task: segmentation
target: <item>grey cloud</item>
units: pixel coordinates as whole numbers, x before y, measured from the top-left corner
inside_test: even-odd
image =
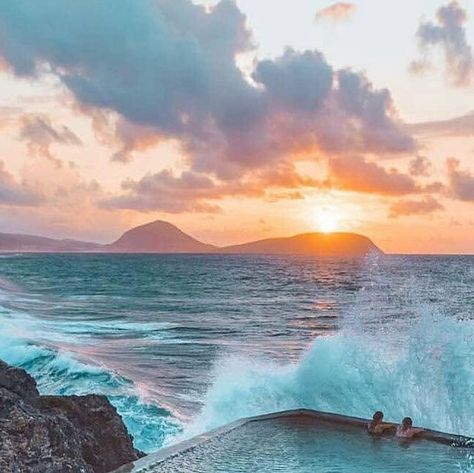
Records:
[[[152,2],[132,0],[81,0],[48,0],[43,2],[0,0],[0,54],[18,75],[36,77],[46,69],[57,76],[85,108],[115,111],[132,124],[154,130],[159,138],[176,138],[190,157],[192,169],[197,172],[208,172],[230,180],[249,169],[264,166],[290,154],[315,149],[337,152],[403,152],[415,149],[415,142],[401,125],[396,115],[388,90],[376,90],[363,75],[350,71],[335,71],[317,51],[299,53],[288,49],[280,58],[257,62],[253,76],[256,83],[250,83],[236,64],[235,55],[253,49],[253,43],[243,15],[232,0],[223,0],[209,10],[188,0],[159,0]],[[136,141],[130,134],[115,159],[127,160]]]
[[[25,206],[37,206],[44,200],[42,195],[34,190],[28,188],[26,184],[17,182],[14,178],[5,168],[4,163],[0,160],[0,205]]]
[[[466,35],[465,24],[467,20],[467,14],[457,1],[453,1],[437,10],[437,22],[425,22],[421,23],[417,32],[418,39],[421,50],[427,52],[432,46],[439,46],[443,49],[446,63],[446,72],[456,86],[465,86],[469,84],[472,77],[474,65],[474,59],[471,46],[468,44]],[[411,68],[413,72],[422,72],[431,65],[427,59],[413,61]]]
[[[409,171],[412,176],[429,176],[430,172],[432,166],[430,161],[426,158],[422,156],[417,156],[411,160],[409,164]]]
[[[58,126],[54,126],[51,121],[47,116],[39,115],[28,115],[22,118],[22,125],[20,133],[20,139],[26,142],[29,150],[32,155],[44,156],[49,158],[53,158],[50,152],[50,146],[55,143],[66,145],[73,145],[77,146],[82,144],[81,140],[66,126],[62,125]]]
[[[407,125],[410,132],[416,134],[423,134],[435,136],[470,136],[474,135],[474,112],[470,112],[464,115],[452,118],[452,119],[418,123]]]
[[[148,174],[138,181],[128,180],[122,183],[123,194],[108,199],[101,202],[102,207],[129,209],[144,211],[158,210],[170,213],[178,213],[187,211],[206,212],[214,213],[220,210],[218,206],[208,203],[213,196],[218,197],[215,192],[217,186],[208,176],[187,171],[177,176],[170,170],[164,170],[154,174]]]
[[[395,115],[393,101],[389,89],[374,89],[371,83],[364,75],[356,73],[350,70],[342,70],[337,73],[337,79],[339,86],[336,98],[349,117],[360,118],[352,133],[356,135],[359,134],[363,149],[381,153],[388,152],[406,152],[415,149],[415,143],[412,137],[404,131],[399,121]]]
[[[470,202],[474,202],[474,175],[468,171],[460,169],[460,161],[453,158],[447,159],[447,165],[449,186],[449,190],[452,196],[453,197],[462,201]]]
[[[310,113],[320,109],[331,90],[333,82],[333,71],[322,54],[316,51],[307,51],[303,53],[298,53],[288,48],[282,56],[274,60],[263,60],[258,63],[253,76],[254,80],[261,84],[265,87],[267,100],[277,108],[281,108],[285,112],[292,111],[296,112],[306,111]]]
[[[408,71],[414,75],[418,75],[420,76],[425,74],[433,68],[432,64],[425,58],[415,60],[411,61],[408,67]]]
[[[123,119],[122,119],[117,122],[115,129],[116,136],[118,137],[121,144],[120,149],[112,156],[112,160],[119,162],[126,163],[132,160],[134,151],[140,150],[144,150],[156,144],[160,141],[160,137],[152,127],[146,126],[138,126]]]

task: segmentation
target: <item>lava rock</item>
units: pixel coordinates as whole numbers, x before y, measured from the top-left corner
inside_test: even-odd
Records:
[[[27,401],[31,401],[38,398],[39,394],[35,380],[23,370],[11,366],[0,360],[0,388],[3,388],[8,391]]]
[[[0,360],[0,472],[5,473],[105,473],[140,458],[144,455],[133,447],[132,438],[129,434],[120,416],[105,396],[96,395],[78,396],[40,396],[34,379],[23,370],[9,366]]]

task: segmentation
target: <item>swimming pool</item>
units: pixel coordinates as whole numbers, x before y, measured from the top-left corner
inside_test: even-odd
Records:
[[[304,473],[447,473],[453,472],[465,473],[474,471],[473,449],[426,440],[403,441],[388,437],[374,438],[365,433],[358,422],[349,423],[337,422],[315,416],[298,413],[262,417],[235,423],[216,432],[205,435],[149,457],[134,467],[120,470],[120,472],[181,473],[191,472],[196,473],[271,473],[275,472]]]

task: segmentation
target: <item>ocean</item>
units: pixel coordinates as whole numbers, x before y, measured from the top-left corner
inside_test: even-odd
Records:
[[[474,437],[474,256],[374,256],[356,260],[331,259],[294,256],[36,254],[0,254],[0,358],[33,374],[43,394],[81,394],[94,392],[106,394],[121,414],[134,438],[136,447],[148,452],[244,416],[302,407],[365,417],[380,409],[389,420],[397,421],[409,414],[417,425]]]

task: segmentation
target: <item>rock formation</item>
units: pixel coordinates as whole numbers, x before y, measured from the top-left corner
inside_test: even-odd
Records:
[[[144,455],[133,447],[132,440],[121,418],[105,396],[96,395],[76,396],[41,396],[38,391],[35,380],[23,370],[12,367],[0,360],[0,472],[5,473],[106,473],[124,464],[139,458]]]

